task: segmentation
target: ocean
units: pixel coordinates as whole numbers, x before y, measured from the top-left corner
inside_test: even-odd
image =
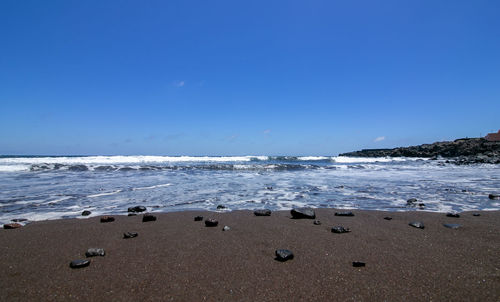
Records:
[[[500,210],[500,201],[488,199],[488,194],[500,192],[500,165],[479,164],[458,166],[445,161],[414,158],[358,158],[327,156],[236,156],[220,157],[164,156],[70,156],[26,157],[0,156],[0,225],[22,217],[31,221],[66,218],[86,218],[80,215],[85,210],[92,211],[90,217],[103,214],[126,215],[128,207],[139,205],[147,207],[148,212],[165,212],[191,210],[229,211],[245,209],[255,209],[288,210],[294,207],[325,207],[329,208],[400,211],[456,212],[478,210]],[[407,206],[408,198],[415,198],[426,206],[418,207]],[[226,208],[217,209],[220,204]]]

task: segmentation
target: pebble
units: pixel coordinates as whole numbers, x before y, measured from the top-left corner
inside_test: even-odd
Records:
[[[321,225],[321,221],[319,220],[314,220],[313,223],[315,225]]]
[[[352,211],[349,211],[345,212],[337,212],[336,211],[335,216],[354,216],[354,213],[350,212]]]
[[[223,231],[229,231],[230,229],[230,227],[228,226],[224,226],[222,230]]]
[[[123,234],[123,238],[126,239],[133,238],[138,236],[138,233],[134,232],[126,232]]]
[[[116,219],[114,217],[110,216],[104,216],[100,218],[100,222],[103,223],[112,222]]]
[[[425,204],[424,203],[420,203],[417,205],[421,208],[425,207]]]
[[[3,227],[5,229],[14,229],[22,227],[22,225],[18,223],[12,223],[8,224],[4,224]]]
[[[462,226],[459,224],[443,224],[443,226],[449,228],[453,229],[457,229]]]
[[[447,217],[459,218],[461,216],[457,213],[450,213],[452,212],[446,214]]]
[[[392,220],[392,217],[385,217],[382,219],[388,220]]]
[[[219,210],[226,209],[226,206],[222,205],[218,205],[216,209]]]
[[[128,213],[128,216],[137,216],[137,214],[135,213]]]
[[[142,212],[146,211],[146,207],[142,206],[137,206],[133,207],[129,207],[128,209],[128,212]]]
[[[82,268],[90,265],[90,260],[82,259],[77,259],[79,260],[74,260],[70,262],[70,267],[73,268]]]
[[[144,214],[142,220],[142,222],[156,221],[157,220],[156,216],[149,214]]]
[[[29,219],[21,218],[16,218],[18,219],[13,219],[10,221],[15,222],[24,222],[28,220]]]
[[[496,200],[500,200],[500,194],[489,194],[489,199]]]
[[[216,227],[218,225],[218,221],[214,219],[209,219],[205,220],[205,223],[206,227]]]
[[[203,220],[203,216],[196,216],[195,218],[194,216],[194,221],[202,221]]]
[[[423,223],[421,222],[410,222],[409,225],[414,227],[417,228],[424,229],[425,227]]]
[[[276,258],[275,259],[282,262],[293,259],[294,255],[293,254],[290,250],[284,249],[279,249],[275,251]]]
[[[353,267],[365,267],[366,265],[366,263],[358,261],[353,261],[355,262],[352,262]]]
[[[103,256],[105,256],[105,252],[104,249],[100,248],[90,248],[85,252],[86,257]]]
[[[412,206],[414,206],[417,202],[418,200],[415,198],[411,198],[407,200],[407,205]]]
[[[478,217],[476,216],[481,216],[481,214],[477,213],[475,213],[471,215]]]
[[[347,233],[351,231],[350,230],[349,228],[345,228],[342,226],[335,226],[330,230],[334,233],[339,233],[339,234],[343,233]]]
[[[91,211],[85,210],[80,214],[83,216],[87,216],[91,214]]]
[[[254,213],[255,216],[271,216],[271,211],[267,209],[257,209],[259,210],[255,210]]]
[[[311,208],[295,208],[291,210],[291,212],[292,218],[297,219],[304,219],[302,218],[309,219],[315,219],[315,213],[313,209]]]

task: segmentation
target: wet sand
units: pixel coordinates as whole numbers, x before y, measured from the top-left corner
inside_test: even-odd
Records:
[[[158,219],[153,222],[142,222],[142,216],[115,216],[115,222],[100,223],[99,218],[57,220],[32,223],[19,229],[0,231],[0,301],[11,301],[268,301],[500,301],[500,212],[476,212],[482,215],[475,218],[471,212],[461,213],[461,218],[451,218],[442,213],[414,212],[397,213],[376,211],[354,211],[355,217],[337,217],[334,209],[316,209],[317,219],[321,220],[322,225],[314,225],[311,219],[292,219],[289,211],[275,212],[269,217],[257,217],[250,211],[219,213],[197,211],[154,214]],[[104,248],[107,256],[90,258],[91,264],[87,268],[71,269],[68,264],[75,259],[85,259],[85,251],[92,247]],[[274,251],[281,248],[292,250],[295,258],[284,263],[274,260]],[[219,220],[219,227],[210,228],[192,219],[198,215]],[[351,233],[337,234],[331,233],[331,227],[337,225],[351,228]],[[407,225],[411,220],[425,223],[425,229],[418,229]],[[123,239],[123,233],[129,231],[140,233],[137,238]],[[463,226],[456,230],[443,227],[442,223],[457,223]],[[365,261],[366,267],[352,267],[352,261]],[[229,231],[221,231],[224,225],[231,227]],[[384,216],[391,216],[393,220],[383,220]]]

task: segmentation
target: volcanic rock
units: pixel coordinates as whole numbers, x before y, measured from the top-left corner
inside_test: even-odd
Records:
[[[458,218],[461,216],[457,213],[455,213],[449,212],[451,213],[447,213],[446,216],[449,217]]]
[[[297,219],[315,219],[315,213],[313,209],[311,208],[295,208],[291,210],[291,212],[292,218]]]
[[[146,211],[146,207],[142,206],[137,206],[133,207],[129,207],[128,209],[128,212],[142,212]]]
[[[382,219],[388,220],[392,220],[392,217],[385,217]]]
[[[91,214],[91,211],[85,210],[80,214],[83,216],[87,216]]]
[[[500,200],[500,194],[489,194],[489,199],[496,200]]]
[[[334,233],[339,233],[339,234],[343,233],[347,233],[351,231],[350,230],[349,228],[345,228],[342,226],[335,226],[330,230]]]
[[[13,219],[10,221],[15,222],[24,222],[28,220],[29,219],[21,218],[16,218],[18,219]]]
[[[407,206],[415,206],[418,200],[415,198],[411,198],[407,200]]]
[[[73,268],[82,268],[90,265],[90,260],[82,259],[77,259],[79,260],[74,260],[70,262],[70,267]]]
[[[353,261],[355,262],[352,262],[353,267],[365,267],[366,264],[363,262],[357,261]]]
[[[194,221],[202,221],[203,220],[203,216],[196,216],[195,218],[194,216]]]
[[[100,218],[100,222],[103,223],[112,222],[116,219],[114,217],[110,216],[104,216]]]
[[[333,215],[338,216],[354,216],[354,214],[350,211],[346,211],[348,212],[337,212]]]
[[[216,209],[218,210],[222,210],[228,208],[226,206],[222,205],[218,205]]]
[[[133,238],[138,236],[138,233],[134,232],[126,232],[123,234],[123,238],[126,239]]]
[[[443,226],[449,228],[453,229],[457,229],[462,226],[459,224],[443,224]]]
[[[472,215],[478,217],[476,216],[481,216],[481,214],[477,213],[473,213]]]
[[[142,222],[145,222],[156,221],[157,218],[155,218],[157,217],[151,214],[144,214],[142,220]]]
[[[416,228],[424,229],[425,227],[423,223],[421,222],[410,222],[409,225]]]
[[[290,250],[284,249],[279,249],[275,251],[276,258],[275,259],[282,262],[293,259],[294,255],[293,254]]]
[[[254,213],[255,216],[271,216],[271,211],[267,209],[257,209],[259,210],[255,210]]]
[[[22,227],[22,225],[18,223],[12,223],[8,224],[4,224],[3,227],[5,229],[14,229]]]
[[[85,252],[86,257],[103,256],[105,256],[105,252],[104,249],[100,248],[90,248]]]
[[[205,223],[206,227],[216,227],[218,225],[218,221],[214,219],[209,219],[205,220]]]

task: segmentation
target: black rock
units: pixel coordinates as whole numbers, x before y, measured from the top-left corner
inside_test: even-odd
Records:
[[[421,208],[425,207],[425,204],[424,203],[420,203],[417,205]]]
[[[291,210],[291,212],[292,218],[297,219],[315,219],[315,213],[313,209],[311,208],[295,208]]]
[[[5,229],[14,229],[22,227],[22,225],[18,223],[12,223],[8,224],[4,224],[3,227]]]
[[[410,206],[415,206],[415,204],[419,201],[415,198],[411,198],[407,200],[407,205]]]
[[[353,267],[365,267],[366,264],[363,262],[357,261],[353,261],[355,262],[352,262]]]
[[[226,206],[222,205],[218,205],[216,209],[218,210],[222,210],[228,208]]]
[[[208,227],[216,227],[218,225],[218,221],[214,219],[206,219],[205,222],[205,226]]]
[[[203,216],[196,216],[195,218],[194,216],[194,221],[202,221],[203,220]]]
[[[284,249],[279,249],[275,251],[276,258],[275,259],[282,262],[293,259],[294,255],[293,254],[290,250]]]
[[[16,218],[18,219],[13,219],[10,221],[15,222],[23,222],[28,221],[28,219],[22,218]]]
[[[321,225],[321,221],[317,220],[314,220],[313,223],[315,225]]]
[[[87,216],[91,214],[91,211],[85,210],[80,214],[83,216]]]
[[[134,232],[126,232],[123,234],[123,238],[126,239],[133,238],[138,236],[138,233]]]
[[[128,212],[142,212],[146,211],[146,207],[142,206],[137,206],[133,207],[129,207],[128,209]]]
[[[500,200],[500,194],[489,194],[489,199],[496,200]]]
[[[90,248],[85,252],[86,257],[103,256],[105,256],[105,252],[104,249],[100,248]]]
[[[156,216],[149,214],[144,214],[142,220],[142,222],[146,222],[155,221],[157,220]]]
[[[417,228],[424,229],[425,227],[423,223],[421,222],[410,222],[409,225],[414,227]]]
[[[392,220],[392,217],[385,217],[382,219],[388,220]]]
[[[347,233],[351,231],[350,230],[349,228],[345,228],[342,226],[335,226],[330,230],[334,233],[339,233],[339,234],[343,233]]]
[[[461,216],[457,213],[450,213],[452,212],[446,214],[447,217],[459,218]]]
[[[230,229],[230,227],[228,226],[224,226],[222,230],[223,231],[229,231]]]
[[[137,214],[135,213],[128,213],[128,216],[137,216]]]
[[[458,224],[443,224],[443,226],[449,228],[453,229],[457,229],[462,226]]]
[[[337,212],[336,211],[335,216],[354,216],[354,214],[350,211],[346,211],[348,212]]]
[[[478,217],[476,216],[481,216],[481,214],[477,213],[473,213],[472,215]]]
[[[259,210],[255,210],[254,213],[255,216],[271,216],[271,211],[267,209],[257,209]]]
[[[89,266],[90,262],[90,260],[82,259],[77,259],[79,260],[74,260],[70,262],[70,267],[73,268],[81,268]]]
[[[271,186],[267,186],[266,189],[269,190],[273,190],[273,187]]]
[[[100,218],[100,222],[103,223],[112,222],[116,219],[114,217],[110,216],[104,216]]]

